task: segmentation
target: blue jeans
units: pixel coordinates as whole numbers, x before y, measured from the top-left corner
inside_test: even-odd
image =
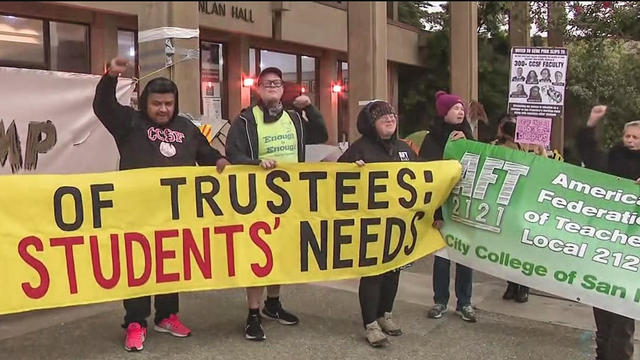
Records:
[[[435,255],[433,271],[433,282],[434,300],[435,304],[447,305],[450,297],[449,289],[450,279],[450,260]],[[460,310],[464,306],[471,305],[472,287],[472,269],[460,264],[456,264],[455,287],[455,292],[457,300],[456,310]]]

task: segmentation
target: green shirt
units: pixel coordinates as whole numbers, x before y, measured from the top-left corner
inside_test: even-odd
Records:
[[[298,162],[298,144],[295,126],[287,111],[283,111],[282,116],[276,121],[269,123],[265,123],[262,109],[258,106],[254,106],[252,110],[256,121],[257,127],[259,155],[260,159],[266,158],[275,160],[279,162]]]

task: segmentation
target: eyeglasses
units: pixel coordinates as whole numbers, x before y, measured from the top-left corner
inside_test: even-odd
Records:
[[[258,84],[260,87],[271,88],[278,88],[282,87],[284,82],[281,80],[265,80],[263,81],[262,81]]]

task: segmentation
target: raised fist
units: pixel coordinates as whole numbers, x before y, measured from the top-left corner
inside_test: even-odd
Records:
[[[588,127],[595,127],[605,114],[606,114],[607,106],[603,105],[597,105],[592,108],[587,124]]]
[[[305,108],[306,107],[311,104],[311,101],[309,97],[305,95],[300,95],[294,100],[293,104],[296,108],[301,109]]]
[[[109,64],[108,71],[109,75],[112,76],[116,77],[120,75],[122,73],[126,71],[129,62],[130,61],[125,58],[120,57],[116,57],[111,60]]]

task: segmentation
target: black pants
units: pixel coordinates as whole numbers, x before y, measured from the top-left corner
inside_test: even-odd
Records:
[[[593,309],[596,326],[596,360],[632,360],[634,351],[633,341],[635,326],[635,320],[618,314],[594,307]]]
[[[148,296],[123,300],[124,307],[126,311],[124,328],[126,328],[130,323],[136,322],[145,328],[147,325],[146,318],[151,314],[151,297]],[[172,314],[178,313],[179,305],[179,297],[178,293],[171,293],[173,294],[156,295],[154,300],[155,312],[155,323],[159,323],[163,319],[167,318]]]
[[[361,278],[359,286],[359,298],[364,326],[373,322],[378,318],[383,316],[385,312],[391,312],[397,291],[399,282],[400,271],[390,271],[379,275]]]

